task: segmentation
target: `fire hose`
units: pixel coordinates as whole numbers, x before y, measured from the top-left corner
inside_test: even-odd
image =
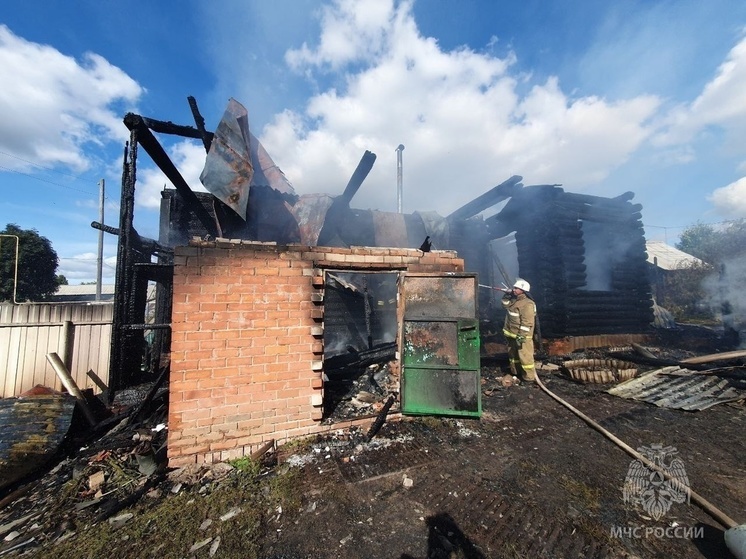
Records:
[[[746,559],[746,525],[739,525],[731,518],[693,490],[688,489],[691,499],[717,521],[722,525],[726,527],[725,540],[727,546],[737,559]],[[622,449],[650,469],[655,471],[668,480],[672,480],[674,476],[641,454],[576,408],[546,388],[537,374],[536,383],[545,393],[579,417],[594,429],[613,442]]]

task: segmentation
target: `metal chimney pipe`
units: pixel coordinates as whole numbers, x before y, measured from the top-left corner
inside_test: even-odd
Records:
[[[403,213],[402,203],[403,195],[403,180],[402,157],[402,153],[404,149],[404,144],[399,144],[395,151],[397,152],[397,210],[399,214]]]

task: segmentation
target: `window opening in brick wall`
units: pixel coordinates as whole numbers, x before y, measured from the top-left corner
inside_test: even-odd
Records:
[[[324,310],[324,422],[331,423],[359,417],[377,415],[391,393],[399,391],[398,367],[395,367],[398,325],[397,318],[397,298],[399,273],[393,272],[356,272],[328,270],[325,275]]]

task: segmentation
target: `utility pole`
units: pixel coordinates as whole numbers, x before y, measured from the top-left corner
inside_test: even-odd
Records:
[[[397,152],[397,210],[399,214],[403,213],[402,201],[403,195],[403,176],[402,153],[404,149],[404,144],[399,144],[395,151]]]
[[[101,301],[102,281],[103,251],[104,233],[102,228],[99,231],[98,247],[97,270],[96,290],[95,301]],[[105,180],[102,178],[99,183],[99,223],[104,224],[104,200]]]

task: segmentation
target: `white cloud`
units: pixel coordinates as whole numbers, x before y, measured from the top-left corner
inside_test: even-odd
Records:
[[[30,42],[15,35],[4,25],[0,25],[0,101],[0,150],[11,155],[2,159],[2,166],[16,170],[23,170],[29,167],[22,159],[43,165],[65,165],[79,172],[88,168],[90,163],[85,150],[87,146],[113,140],[120,141],[127,139],[127,133],[121,124],[121,114],[113,106],[122,104],[133,105],[144,91],[132,78],[97,54],[87,53],[80,62],[61,53],[53,47]]]
[[[378,56],[385,47],[387,30],[392,26],[391,18],[396,15],[392,0],[338,0],[335,6],[324,6],[321,11],[322,32],[318,47],[314,49],[305,44],[299,49],[286,52],[286,61],[292,69],[299,70],[308,65],[327,66],[336,69],[346,64]],[[411,9],[411,4],[406,1],[406,10]]]
[[[699,96],[693,102],[675,108],[666,117],[662,131],[655,139],[655,144],[665,146],[686,144],[692,141],[710,127],[715,126],[724,130],[730,135],[732,141],[746,139],[743,132],[746,125],[746,97],[743,93],[746,89],[746,37],[743,37],[730,51],[726,59],[719,67],[715,75],[706,85]]]
[[[193,191],[206,191],[199,180],[199,176],[204,166],[206,155],[205,149],[201,143],[189,140],[184,140],[175,144],[168,150],[170,158],[184,179]],[[138,206],[155,209],[160,208],[161,193],[165,187],[175,187],[156,166],[145,166],[145,161],[148,161],[147,155],[140,155],[138,159],[138,169],[136,191],[136,202]]]
[[[746,177],[743,177],[738,180],[723,187],[714,190],[708,199],[714,205],[716,210],[725,217],[735,219],[746,218]]]
[[[572,190],[581,190],[601,181],[616,167],[624,163],[654,131],[650,123],[661,103],[655,96],[641,96],[613,103],[599,97],[568,98],[555,77],[535,86],[525,95],[520,94],[522,76],[511,72],[516,57],[512,52],[503,59],[464,48],[444,52],[434,39],[420,35],[408,3],[343,0],[324,10],[320,44],[288,52],[286,58],[295,70],[312,75],[330,68],[347,73],[345,82],[335,89],[329,88],[309,100],[304,113],[286,111],[276,117],[260,134],[263,144],[300,193],[318,192],[341,193],[366,148],[377,154],[377,164],[352,202],[355,207],[394,210],[396,202],[396,146],[404,144],[404,210],[433,210],[446,214],[514,174],[523,175],[525,183],[562,182]],[[376,13],[367,18],[358,17],[370,9]]]

